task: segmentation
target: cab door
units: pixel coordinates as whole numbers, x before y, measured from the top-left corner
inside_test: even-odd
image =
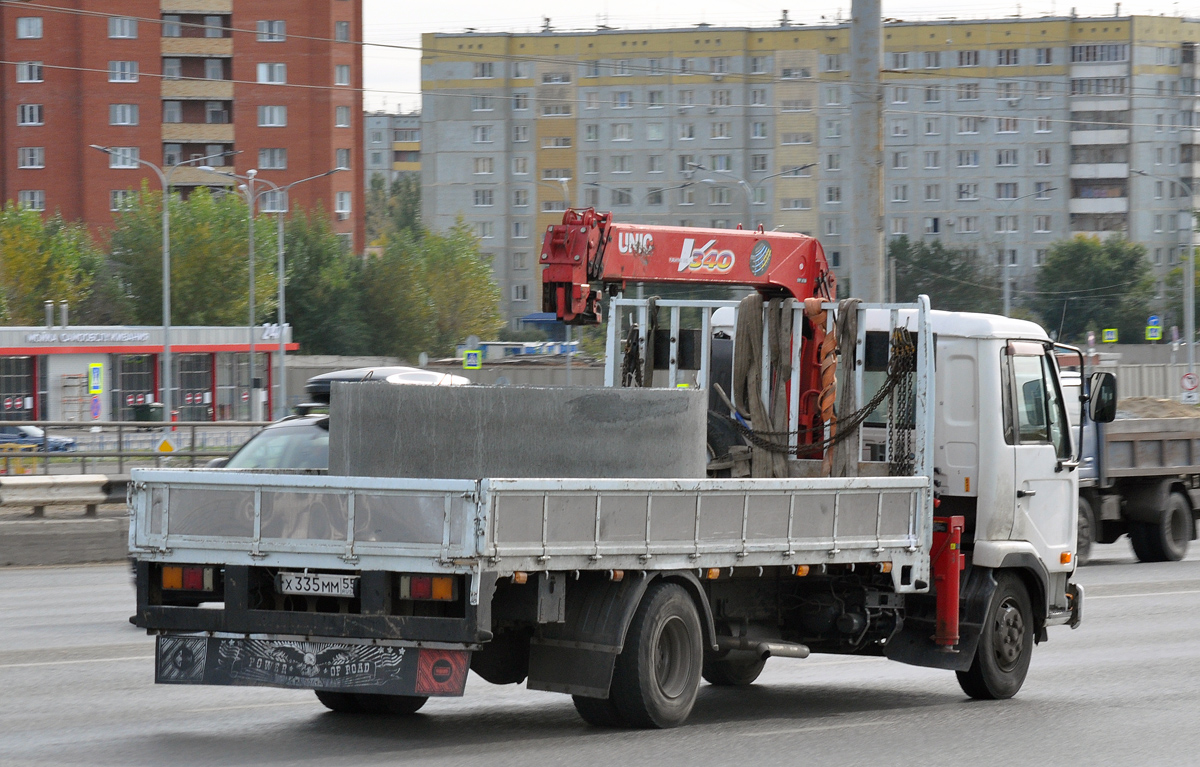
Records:
[[[1014,448],[1015,508],[1011,540],[1023,540],[1032,544],[1050,571],[1074,568],[1068,557],[1064,563],[1062,555],[1067,551],[1073,557],[1076,534],[1077,480],[1073,458],[1070,429],[1052,350],[1040,342],[1010,341],[1008,347],[1006,394],[1006,433]]]

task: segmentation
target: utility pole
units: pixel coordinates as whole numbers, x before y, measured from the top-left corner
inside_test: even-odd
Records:
[[[851,62],[849,88],[850,110],[850,194],[848,242],[850,246],[850,288],[856,296],[867,302],[883,302],[885,288],[882,195],[882,98],[881,71],[883,63],[881,0],[852,0],[850,35]]]

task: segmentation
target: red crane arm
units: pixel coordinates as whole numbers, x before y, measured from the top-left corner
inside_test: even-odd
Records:
[[[622,285],[626,282],[724,284],[752,287],[766,294],[802,299],[820,295],[831,299],[835,294],[834,279],[818,241],[807,235],[734,229],[710,229],[612,223],[612,213],[600,213],[590,209],[566,211],[562,224],[548,227],[539,260],[543,268],[543,311],[552,312],[566,324],[596,324],[602,320],[602,290],[594,285]]]

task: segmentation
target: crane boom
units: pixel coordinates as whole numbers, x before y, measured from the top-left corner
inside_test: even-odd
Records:
[[[543,311],[552,312],[566,324],[596,324],[602,321],[602,287],[630,282],[707,284],[723,284],[752,287],[769,296],[804,298],[822,296],[831,299],[835,296],[834,279],[818,241],[807,235],[734,229],[712,229],[614,223],[611,213],[600,213],[591,208],[566,210],[562,224],[547,227],[540,257],[543,273]]]

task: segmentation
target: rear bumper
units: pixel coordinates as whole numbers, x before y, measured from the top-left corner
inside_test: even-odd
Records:
[[[459,696],[463,694],[470,657],[469,651],[410,647],[321,639],[287,639],[194,635],[159,635],[156,644],[156,683],[249,686],[258,686],[416,696]]]

